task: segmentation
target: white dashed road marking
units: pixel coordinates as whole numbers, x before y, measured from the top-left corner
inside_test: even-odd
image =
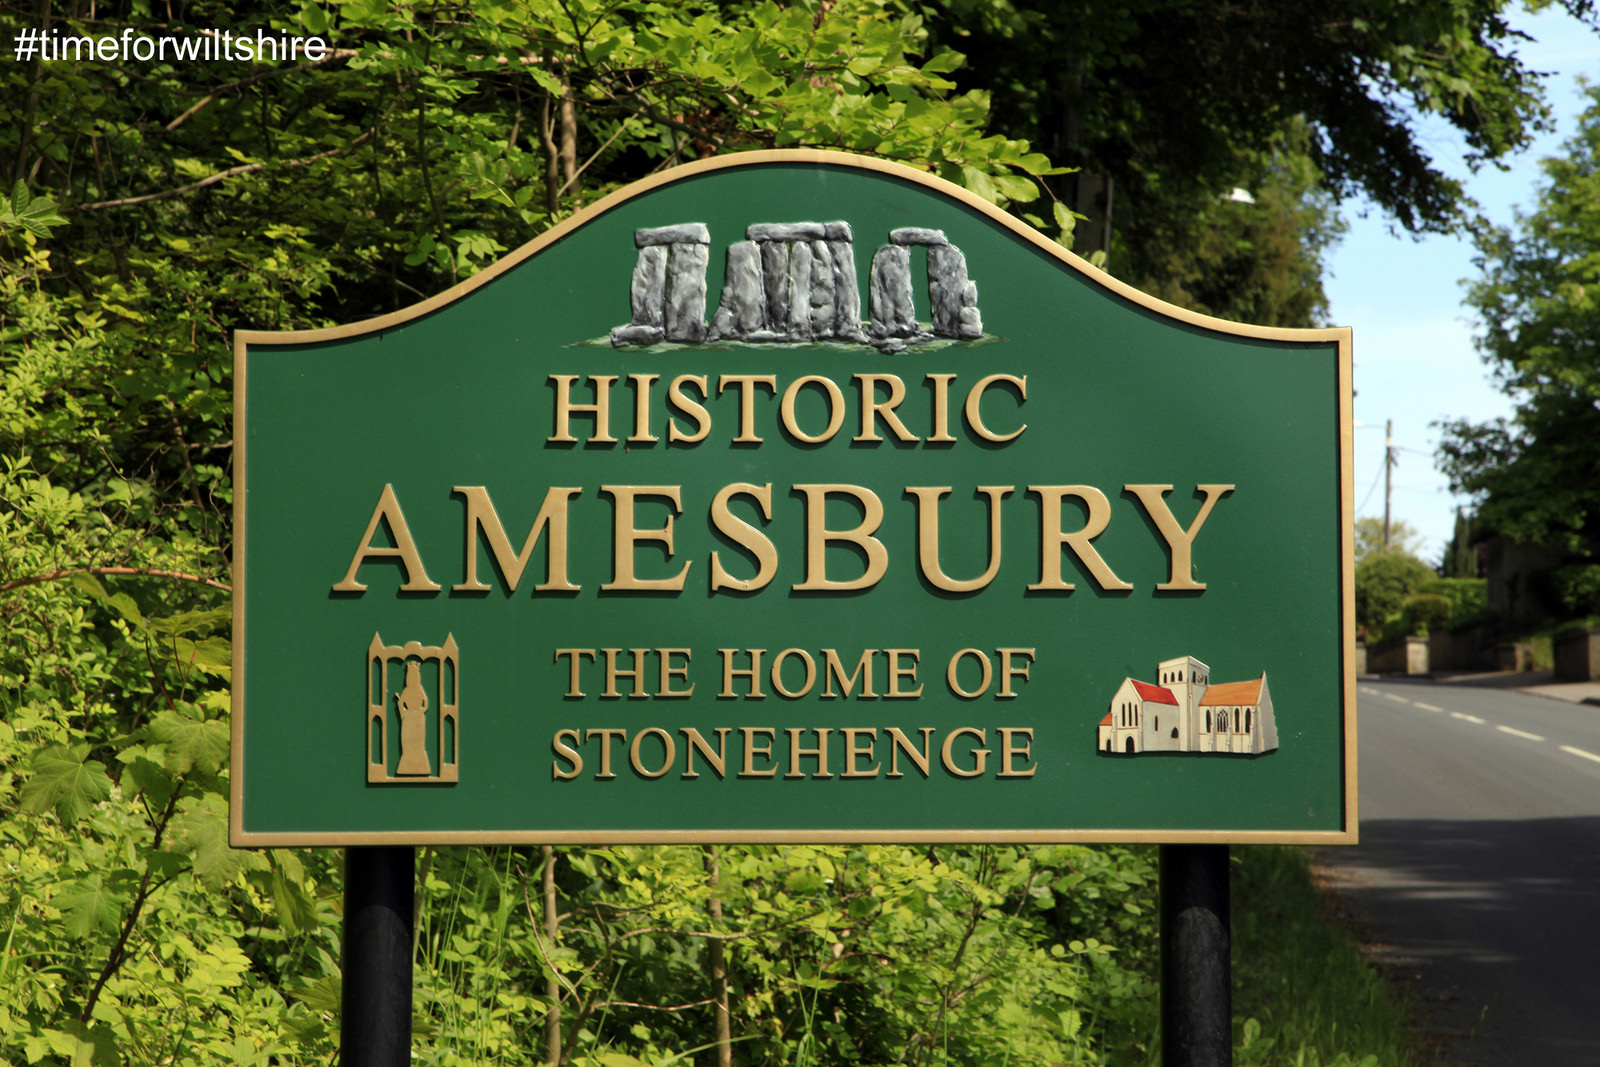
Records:
[[[1420,702],[1415,702],[1415,706],[1420,709],[1432,712],[1441,712],[1444,710],[1437,706]]]
[[[1570,754],[1592,761],[1600,763],[1600,756],[1582,749],[1570,746],[1561,746],[1561,750]]]
[[[1411,702],[1402,697],[1388,693],[1381,694],[1387,699],[1404,704],[1408,704]]]
[[[1542,742],[1546,739],[1539,735],[1523,731],[1503,725],[1498,725],[1497,730],[1514,736],[1532,741]]]
[[[1485,720],[1475,716],[1458,712],[1450,712],[1450,717],[1477,724],[1485,724]]]

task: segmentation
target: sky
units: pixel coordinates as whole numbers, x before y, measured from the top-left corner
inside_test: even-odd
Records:
[[[1453,495],[1433,459],[1439,438],[1436,420],[1465,417],[1477,421],[1512,414],[1512,402],[1494,386],[1490,370],[1473,345],[1474,324],[1461,282],[1475,276],[1469,239],[1434,235],[1420,240],[1391,232],[1391,223],[1378,211],[1352,201],[1344,206],[1349,231],[1328,259],[1324,284],[1330,302],[1330,324],[1353,328],[1356,515],[1382,518],[1384,510],[1383,470],[1386,420],[1393,419],[1398,462],[1392,477],[1392,514],[1423,534],[1420,558],[1436,563],[1451,538],[1456,507],[1471,502]],[[1600,38],[1558,9],[1512,18],[1513,25],[1536,38],[1518,49],[1528,67],[1551,73],[1544,88],[1555,119],[1555,131],[1541,136],[1503,172],[1489,168],[1473,176],[1462,161],[1461,139],[1442,121],[1420,123],[1421,141],[1432,148],[1440,168],[1466,181],[1467,191],[1497,224],[1511,225],[1515,208],[1532,211],[1542,172],[1537,161],[1555,154],[1576,129],[1584,99],[1577,82],[1580,74],[1600,83]]]

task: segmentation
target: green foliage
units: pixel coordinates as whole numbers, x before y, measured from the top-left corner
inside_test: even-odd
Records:
[[[1452,627],[1478,620],[1488,616],[1486,579],[1464,577],[1460,578],[1444,577],[1431,579],[1422,585],[1417,593],[1422,596],[1437,597],[1445,603],[1446,609],[1440,621],[1448,621]]]
[[[1421,533],[1404,520],[1391,520],[1389,532],[1389,547],[1385,549],[1383,522],[1381,518],[1366,516],[1356,518],[1354,522],[1354,536],[1355,562],[1357,566],[1370,557],[1387,551],[1417,558],[1425,540]]]
[[[1406,1067],[1423,1062],[1408,1034],[1409,1007],[1389,988],[1383,976],[1365,961],[1342,921],[1330,915],[1329,902],[1316,886],[1305,850],[1280,846],[1244,846],[1233,849],[1234,995],[1237,1067],[1276,1067],[1283,1064],[1328,1067]]]
[[[66,224],[66,220],[57,213],[55,202],[48,196],[33,197],[22,180],[18,178],[9,197],[0,195],[0,236],[18,227],[34,239],[48,237],[52,227]]]
[[[1482,327],[1477,346],[1518,408],[1513,419],[1476,424],[1461,420],[1446,422],[1438,456],[1455,489],[1471,493],[1479,502],[1478,516],[1488,529],[1523,542],[1550,544],[1582,554],[1600,553],[1600,485],[1593,476],[1600,464],[1600,253],[1600,90],[1589,87],[1591,102],[1562,155],[1544,160],[1545,183],[1532,214],[1519,216],[1513,230],[1482,226],[1477,236],[1479,277],[1467,290]]]
[[[1355,605],[1357,625],[1374,631],[1401,611],[1409,598],[1421,591],[1422,587],[1436,577],[1433,571],[1420,561],[1404,553],[1390,552],[1371,555],[1355,567]]]
[[[1600,564],[1576,564],[1559,568],[1552,573],[1552,581],[1564,607],[1575,616],[1584,616],[1600,614]]]
[[[1451,539],[1446,548],[1439,567],[1444,578],[1480,578],[1480,567],[1476,544],[1475,523],[1467,518],[1462,509],[1458,507]]]

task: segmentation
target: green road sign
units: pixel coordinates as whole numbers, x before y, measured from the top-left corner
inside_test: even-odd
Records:
[[[1353,841],[1355,836],[1349,331],[1258,329],[1187,313],[1131,290],[961,189],[903,166],[832,153],[785,150],[704,160],[618,192],[458,288],[401,313],[333,330],[238,335],[236,374],[237,529],[232,838],[235,845],[480,842],[990,840]]]

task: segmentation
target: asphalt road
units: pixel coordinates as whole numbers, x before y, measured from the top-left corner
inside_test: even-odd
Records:
[[[1334,887],[1371,934],[1378,956],[1414,987],[1431,1030],[1450,1037],[1444,1062],[1479,1067],[1600,1065],[1600,709],[1510,691],[1397,679],[1361,682],[1358,693],[1361,844],[1353,849],[1323,849],[1319,858],[1334,870]]]

